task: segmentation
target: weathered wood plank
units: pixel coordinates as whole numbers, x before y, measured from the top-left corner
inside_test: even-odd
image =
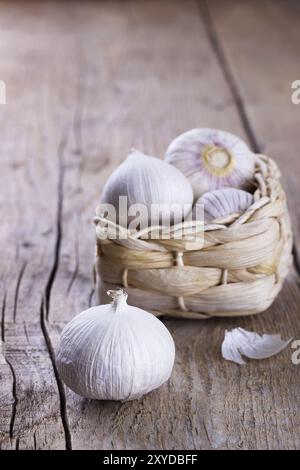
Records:
[[[71,55],[68,36],[63,42],[64,34],[56,39],[65,43],[62,49],[55,51],[53,47],[53,32],[46,29],[47,19],[45,15],[40,17],[37,4],[16,4],[0,3],[0,62],[1,78],[7,83],[7,104],[0,107],[1,133],[0,161],[2,190],[0,198],[1,216],[1,229],[0,238],[3,249],[1,257],[1,295],[4,300],[2,313],[2,337],[5,343],[7,365],[1,363],[1,370],[6,376],[0,385],[4,401],[4,413],[1,417],[1,448],[65,448],[65,436],[61,413],[61,404],[47,341],[47,328],[45,318],[47,303],[55,259],[57,232],[56,224],[58,201],[59,158],[58,154],[65,126],[72,117],[68,100],[67,70],[62,71],[61,66]],[[35,13],[39,19],[37,29],[33,28]]]
[[[13,3],[0,5],[0,52],[1,78],[9,84],[10,105],[0,109],[2,140],[0,164],[7,194],[1,194],[0,208],[5,222],[0,233],[1,244],[6,247],[1,266],[1,293],[5,296],[2,334],[5,340],[9,364],[0,365],[1,423],[2,448],[59,448],[63,447],[105,449],[243,448],[299,448],[299,417],[297,411],[299,380],[288,349],[275,358],[241,367],[221,360],[220,345],[226,328],[240,326],[262,332],[280,331],[284,337],[299,336],[298,316],[299,292],[296,278],[291,275],[281,295],[269,311],[256,317],[239,319],[221,319],[204,322],[167,320],[166,324],[173,333],[177,350],[176,365],[171,381],[160,389],[139,400],[123,404],[85,400],[63,388],[53,369],[53,352],[62,326],[78,312],[94,302],[91,270],[94,254],[94,237],[91,219],[105,179],[133,145],[147,152],[162,156],[169,142],[176,134],[194,126],[208,126],[224,128],[247,138],[236,102],[216,55],[201,8],[193,1],[175,1],[155,2],[148,0],[128,4],[124,2],[79,2],[72,5],[64,3]],[[234,9],[227,5],[219,14],[218,26],[234,21],[237,2]],[[270,138],[260,130],[273,124],[269,115],[267,124],[261,123],[254,128],[261,144]],[[234,61],[234,71],[245,62],[240,53]],[[265,67],[271,67],[274,62],[265,60]]]
[[[220,60],[225,62],[225,75],[235,93],[235,98],[240,110],[240,114],[245,116],[256,144],[261,151],[273,157],[280,165],[283,175],[283,182],[287,192],[295,239],[295,260],[296,274],[291,273],[281,294],[271,311],[271,315],[263,315],[254,320],[261,327],[263,331],[284,331],[287,336],[298,338],[300,334],[299,315],[299,260],[299,250],[300,244],[298,191],[300,171],[300,164],[298,159],[300,114],[300,107],[291,103],[291,84],[298,76],[299,69],[297,61],[300,51],[300,33],[299,29],[300,13],[299,3],[292,1],[241,2],[230,0],[223,9],[223,1],[211,0],[201,5],[202,9],[212,41],[216,41],[215,48]],[[257,394],[248,409],[253,411],[256,422],[253,427],[252,447],[256,439],[256,446],[263,448],[300,448],[300,420],[296,398],[299,388],[299,375],[289,359],[290,353],[286,352],[286,356],[282,355],[277,358],[271,370],[264,368],[264,362],[260,367],[264,377],[272,375],[273,384],[264,396],[262,412],[257,413]],[[268,425],[268,430],[262,438],[260,426]],[[272,423],[267,421],[273,414]]]
[[[128,147],[135,145],[150,153],[161,155],[171,139],[181,131],[199,125],[225,128],[246,137],[235,103],[214,55],[196,4],[192,2],[166,2],[162,3],[140,2],[130,10],[123,7],[119,14],[108,7],[109,12],[101,29],[112,49],[101,51],[101,65],[110,71],[112,67],[119,72],[109,76],[109,81],[102,81],[101,67],[84,42],[85,67],[80,101],[82,105],[80,123],[82,148],[79,153],[83,163],[73,167],[71,172],[65,175],[62,252],[63,256],[52,291],[51,322],[61,322],[64,307],[64,319],[73,315],[88,304],[91,292],[90,269],[93,260],[92,231],[89,227],[92,206],[97,202],[101,187],[110,171],[126,154]],[[289,367],[290,350],[281,357],[242,369],[232,364],[224,364],[220,357],[220,345],[225,329],[231,326],[242,326],[264,332],[280,331],[287,337],[294,332],[293,322],[297,315],[297,300],[288,302],[290,323],[282,313],[285,298],[298,299],[299,293],[295,282],[292,277],[283,295],[268,313],[253,319],[212,321],[207,323],[167,321],[167,325],[173,332],[177,350],[176,368],[171,383],[141,400],[126,404],[98,403],[80,399],[71,392],[67,395],[69,423],[74,448],[254,448],[274,448],[286,445],[283,435],[293,435],[293,407],[288,401],[296,397],[296,385],[282,403],[280,397],[286,385],[281,381],[283,369]],[[87,38],[92,45],[98,41],[98,31]],[[94,82],[89,89],[83,82],[92,84],[89,75],[93,69]],[[135,24],[134,28],[127,35],[126,24]],[[81,182],[81,192],[76,194],[78,178]],[[297,446],[296,437],[289,442],[290,447]],[[118,29],[113,29],[112,21],[116,22],[119,17]],[[279,382],[276,391],[272,391],[274,380]],[[65,293],[70,290],[66,305]],[[211,338],[212,350],[206,338]],[[288,418],[282,412],[288,408]],[[86,28],[93,32],[90,22]],[[74,230],[76,216],[79,223]],[[102,116],[97,120],[97,112]]]
[[[129,148],[133,145],[147,152],[162,156],[169,142],[176,134],[196,125],[217,126],[234,130],[243,136],[243,130],[231,96],[213,55],[199,16],[197,5],[193,2],[137,2],[132,9],[122,3],[115,9],[115,4],[91,6],[94,18],[99,18],[96,25],[89,19],[81,26],[90,32],[82,41],[82,74],[78,83],[71,83],[78,91],[78,111],[69,146],[65,153],[65,180],[63,201],[61,257],[51,296],[50,322],[57,323],[65,321],[87,306],[91,295],[91,269],[94,257],[94,235],[91,223],[94,207],[99,199],[101,188],[108,174],[126,155]],[[84,401],[68,391],[68,412],[73,448],[210,448],[205,427],[206,395],[198,378],[194,380],[190,374],[199,372],[198,365],[189,361],[190,328],[184,336],[180,330],[185,324],[168,321],[167,326],[179,332],[177,351],[177,366],[173,382],[141,400],[123,405]],[[102,38],[109,44],[109,48],[102,48],[97,57],[93,52]],[[196,336],[203,333],[203,325],[193,323],[193,331]],[[134,25],[129,32],[128,25]],[[78,128],[81,136],[78,142]],[[76,155],[71,151],[77,149]]]

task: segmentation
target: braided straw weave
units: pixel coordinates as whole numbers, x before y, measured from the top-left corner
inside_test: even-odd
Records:
[[[203,228],[189,222],[188,234],[179,239],[171,235],[168,239],[153,240],[145,237],[145,231],[132,235],[124,228],[118,226],[119,232],[127,232],[127,238],[109,239],[109,227],[105,227],[97,209],[95,220],[97,243],[97,254],[95,268],[99,301],[103,303],[109,302],[105,291],[123,286],[129,294],[130,304],[150,311],[157,316],[162,315],[194,319],[205,319],[215,316],[234,316],[255,314],[267,310],[279,292],[292,260],[292,235],[285,193],[280,183],[280,171],[273,160],[263,155],[257,154],[256,160],[254,204],[241,214],[233,214],[225,219],[218,219]],[[181,227],[173,226],[173,234]]]

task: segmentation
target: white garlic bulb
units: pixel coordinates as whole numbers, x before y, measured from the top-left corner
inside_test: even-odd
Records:
[[[113,303],[90,308],[76,316],[70,322],[63,330],[56,358],[59,374],[68,387],[78,394],[88,398],[104,400],[130,400],[141,396],[160,386],[170,377],[174,362],[175,354],[175,346],[171,335],[163,323],[153,315],[141,309],[127,305],[127,294],[121,290],[107,292],[114,298]]]
[[[185,176],[173,166],[163,160],[153,157],[147,156],[133,148],[128,157],[112,174],[108,180],[104,188],[101,200],[102,203],[112,204],[118,213],[119,209],[119,196],[127,196],[128,207],[137,204],[143,205],[147,210],[148,217],[147,222],[151,220],[151,206],[155,204],[160,205],[162,209],[158,218],[161,219],[161,212],[168,217],[174,224],[182,221],[185,215],[191,211],[193,200],[193,193],[191,185]],[[117,218],[119,221],[122,215],[118,214]]]
[[[231,214],[244,212],[254,201],[253,195],[245,191],[234,188],[225,188],[223,189],[210,191],[206,193],[198,199],[193,209],[194,218],[196,214],[197,205],[200,205],[204,207],[204,220],[209,221],[223,217]]]
[[[206,128],[200,128],[188,131],[182,134],[172,141],[167,150],[165,157],[166,161],[172,164],[187,176],[193,188],[195,198],[197,198],[207,191],[224,187],[234,187],[249,190],[253,184],[253,180],[255,163],[253,154],[245,142],[233,134],[221,130]]]

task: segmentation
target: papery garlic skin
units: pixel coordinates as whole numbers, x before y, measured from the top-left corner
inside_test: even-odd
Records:
[[[136,307],[129,306],[126,301],[127,295],[121,291],[113,291],[115,298],[113,303],[90,308],[73,318],[69,324],[63,329],[56,357],[59,374],[66,385],[79,395],[89,398],[103,400],[131,400],[139,397],[162,385],[171,375],[175,357],[175,346],[171,335],[163,323],[153,315]]]
[[[242,328],[235,328],[230,331],[225,330],[225,337],[223,341],[221,349],[223,358],[241,365],[247,364],[246,363],[241,356],[244,356],[250,359],[265,359],[273,356],[277,354],[287,347],[290,342],[291,342],[292,338],[286,341],[281,339],[279,334],[272,335],[266,334],[260,335],[254,332],[247,331]]]
[[[193,215],[196,216],[196,210],[198,205],[204,207],[204,220],[207,222],[227,216],[235,213],[240,214],[247,210],[252,205],[254,201],[253,195],[245,191],[234,188],[225,188],[223,189],[210,191],[206,193],[197,200],[193,209]]]
[[[172,223],[179,223],[191,211],[193,200],[193,193],[191,185],[185,176],[177,169],[163,160],[145,155],[137,150],[132,149],[128,157],[111,175],[106,183],[102,194],[101,203],[112,204],[118,212],[119,204],[119,197],[124,196],[128,197],[128,206],[135,204],[143,204],[147,209],[150,222],[151,210],[151,204],[159,204],[170,209]],[[173,211],[175,204],[177,208]]]
[[[233,134],[221,130],[206,128],[201,128],[197,129],[193,129],[182,134],[172,141],[166,152],[165,160],[173,165],[181,171],[189,180],[193,188],[195,199],[199,198],[205,192],[225,187],[234,187],[249,190],[253,184],[253,180],[255,163],[253,154],[245,142]]]

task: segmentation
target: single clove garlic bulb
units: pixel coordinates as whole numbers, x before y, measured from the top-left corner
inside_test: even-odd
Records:
[[[193,188],[195,199],[199,198],[202,194],[208,191],[225,187],[234,187],[248,190],[252,188],[255,164],[253,154],[246,143],[233,134],[221,130],[206,128],[201,128],[188,131],[182,134],[172,141],[166,152],[165,159],[179,169],[189,180]]]
[[[204,220],[207,222],[236,213],[242,213],[251,206],[254,201],[253,195],[245,191],[234,188],[225,188],[223,189],[210,191],[206,193],[198,199],[193,209],[193,214],[195,217],[198,204],[204,207]]]
[[[130,400],[140,397],[163,384],[171,376],[175,355],[175,346],[171,335],[163,323],[153,315],[141,309],[126,304],[127,294],[121,290],[107,292],[113,299],[113,303],[90,308],[74,317],[68,325],[63,329],[56,357],[58,371],[65,384],[79,395],[89,398],[103,400]]]
[[[112,174],[108,180],[104,188],[101,200],[102,203],[112,204],[119,213],[119,196],[127,196],[128,207],[137,204],[141,204],[145,206],[148,215],[147,222],[151,220],[151,205],[156,204],[161,206],[161,211],[158,217],[160,220],[162,215],[172,222],[177,223],[181,222],[185,216],[191,211],[193,200],[193,193],[191,185],[185,176],[176,168],[163,160],[145,155],[137,150],[132,149],[128,157]],[[121,220],[122,214],[118,214],[117,220]]]
[[[285,341],[281,339],[280,335],[270,335],[266,334],[260,335],[256,333],[245,330],[241,328],[236,328],[231,331],[225,331],[225,337],[222,346],[222,356],[227,360],[235,362],[243,366],[245,363],[241,355],[251,359],[263,359],[268,358],[277,354],[285,348],[286,348],[291,341],[291,339]]]

